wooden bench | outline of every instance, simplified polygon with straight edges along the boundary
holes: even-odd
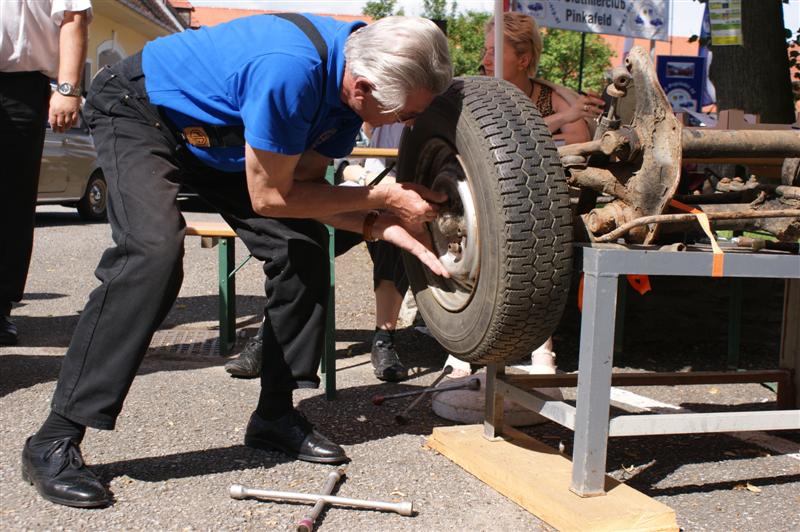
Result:
[[[219,328],[220,332],[219,345],[220,355],[227,356],[235,343],[236,337],[235,272],[239,269],[235,266],[235,242],[236,234],[230,226],[224,222],[187,221],[185,234],[188,235],[201,237],[201,247],[208,248],[219,246],[218,255],[219,318]]]

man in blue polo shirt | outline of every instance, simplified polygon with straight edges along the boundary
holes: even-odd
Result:
[[[292,389],[318,386],[317,368],[322,351],[329,275],[325,223],[372,240],[383,239],[413,253],[436,274],[447,275],[436,256],[421,242],[423,222],[432,220],[445,196],[420,186],[392,184],[369,187],[332,187],[323,181],[329,160],[349,154],[360,124],[410,123],[449,85],[453,75],[445,37],[432,22],[419,18],[389,17],[367,26],[312,15],[259,15],[150,42],[142,52],[100,72],[95,78],[85,108],[109,190],[109,218],[115,245],[105,252],[95,273],[101,282],[82,313],[64,361],[47,421],[26,443],[22,455],[23,475],[47,501],[78,507],[105,506],[112,497],[82,460],[79,447],[87,426],[111,430],[153,334],[172,306],[181,285],[185,223],[175,201],[180,186],[186,186],[214,205],[264,267],[267,278],[261,395],[244,437],[246,446],[279,450],[295,458],[320,463],[339,463],[348,460],[342,448],[317,432],[293,406]]]

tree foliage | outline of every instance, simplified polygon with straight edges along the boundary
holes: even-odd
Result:
[[[544,33],[544,48],[539,67],[539,77],[578,90],[580,67],[581,33],[572,31],[564,30],[547,29]],[[583,77],[582,88],[599,92],[605,86],[604,79],[604,72],[611,67],[611,59],[615,54],[605,41],[597,34],[587,34],[585,41]]]
[[[377,20],[388,16],[397,15],[404,15],[403,9],[396,10],[397,0],[375,0],[373,1],[368,1],[362,10],[363,14]]]
[[[447,20],[455,17],[457,6],[456,0],[452,2],[449,13],[447,7],[448,0],[423,0],[423,11],[422,16],[434,20]]]
[[[484,35],[483,29],[491,14],[483,12],[467,12],[448,19],[448,36],[451,58],[456,76],[471,75],[477,74],[483,57]]]

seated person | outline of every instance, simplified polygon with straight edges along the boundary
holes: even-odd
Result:
[[[591,132],[594,121],[602,112],[605,102],[594,94],[581,95],[570,89],[535,77],[543,48],[543,43],[536,21],[524,13],[508,12],[503,15],[504,32],[503,53],[503,78],[516,86],[533,101],[555,139],[565,144],[584,142],[591,140]],[[548,338],[545,343],[532,353],[530,365],[517,366],[530,373],[556,373],[556,367],[552,338]],[[485,53],[482,65],[487,76],[495,76],[494,59],[494,18],[487,22],[485,29]],[[470,371],[469,365],[451,356],[446,363],[456,368],[451,376],[462,376]]]

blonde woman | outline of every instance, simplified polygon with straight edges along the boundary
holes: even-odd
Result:
[[[515,12],[510,12],[503,15],[504,32],[503,53],[503,78],[515,85],[531,99],[537,107],[549,128],[557,140],[565,144],[590,141],[590,130],[589,123],[601,115],[604,104],[603,100],[591,94],[581,95],[567,88],[535,77],[543,48],[543,42],[536,21],[530,16]],[[489,19],[485,29],[485,52],[483,64],[487,76],[495,76],[494,59],[495,44],[494,39],[494,19]]]

